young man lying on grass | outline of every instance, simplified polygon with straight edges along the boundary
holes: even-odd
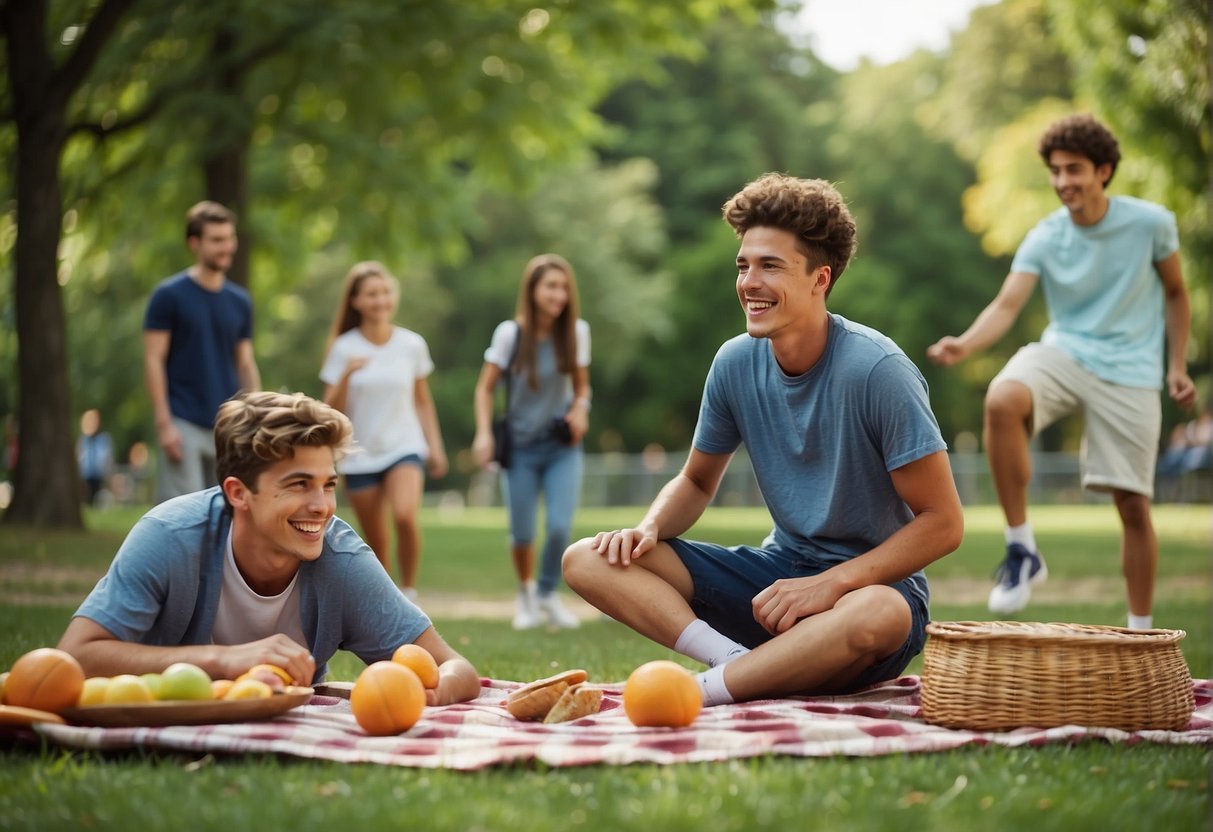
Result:
[[[474,699],[480,687],[476,669],[442,640],[424,613],[401,594],[366,543],[336,513],[337,460],[350,449],[352,430],[348,419],[338,411],[304,395],[258,392],[239,395],[221,405],[215,427],[219,486],[172,499],[152,509],[132,529],[107,572],[74,615],[58,646],[78,658],[88,675],[158,672],[178,660],[198,664],[214,678],[233,678],[262,662],[284,668],[299,685],[323,680],[328,661],[338,649],[349,650],[367,663],[390,658],[400,645],[413,642],[430,651],[440,668],[438,689],[426,691],[428,705]]]

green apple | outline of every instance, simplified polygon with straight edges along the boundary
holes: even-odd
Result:
[[[145,673],[140,676],[145,682],[155,698],[159,698],[159,691],[162,679],[161,673]]]
[[[209,700],[213,698],[211,679],[207,673],[196,665],[185,662],[179,662],[169,666],[163,671],[157,698],[161,700]]]

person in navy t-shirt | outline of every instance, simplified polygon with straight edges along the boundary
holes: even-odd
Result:
[[[196,261],[193,266],[161,282],[149,300],[144,322],[145,380],[153,408],[160,453],[157,496],[160,501],[215,485],[213,423],[220,404],[240,390],[259,390],[260,378],[252,347],[253,311],[248,291],[226,278],[237,244],[234,213],[218,203],[203,201],[187,211],[186,242]]]

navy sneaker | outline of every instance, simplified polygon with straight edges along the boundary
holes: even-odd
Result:
[[[1032,552],[1019,543],[1012,543],[1007,546],[1006,557],[995,572],[996,583],[989,596],[988,607],[991,612],[999,614],[1011,614],[1022,610],[1029,602],[1032,585],[1043,583],[1047,576],[1047,568],[1041,554]]]

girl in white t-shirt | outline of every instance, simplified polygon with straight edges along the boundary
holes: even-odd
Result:
[[[393,323],[399,297],[398,282],[381,263],[370,261],[356,264],[347,275],[320,377],[326,385],[323,401],[347,414],[353,425],[357,451],[338,463],[339,471],[345,478],[348,498],[358,518],[363,536],[389,573],[389,531],[384,507],[389,506],[396,529],[400,586],[409,600],[416,600],[416,579],[421,543],[417,518],[423,492],[425,468],[434,477],[443,477],[449,468],[437,416],[427,379],[434,367],[424,338]]]

